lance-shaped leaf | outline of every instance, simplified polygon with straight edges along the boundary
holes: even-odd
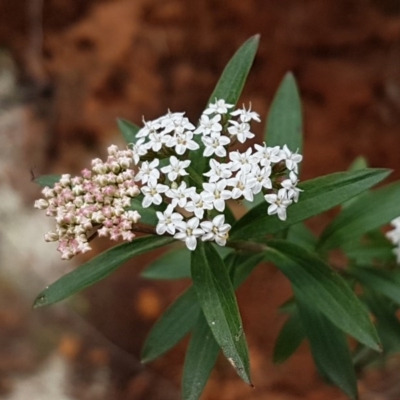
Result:
[[[346,244],[350,241],[358,238],[364,234],[389,222],[400,215],[400,182],[396,182],[366,194],[346,208],[338,215],[324,231],[320,237],[319,248],[325,250],[339,247]]]
[[[302,116],[301,103],[299,93],[294,76],[289,72],[284,77],[273,100],[268,116],[265,132],[265,141],[269,147],[287,145],[290,150],[294,152],[302,150]]]
[[[376,325],[379,335],[382,341],[384,353],[387,354],[391,354],[400,351],[400,323],[396,315],[398,308],[392,303],[387,301],[387,298],[371,290],[364,290],[362,299],[365,301],[377,320]]]
[[[309,341],[314,360],[320,373],[328,382],[332,383],[340,388],[352,399],[357,399],[357,381],[349,346],[346,335],[324,316],[321,312],[316,309],[315,304],[311,304],[304,300],[304,294],[295,288],[295,294],[303,327]]]
[[[149,362],[157,358],[176,345],[193,327],[197,321],[201,311],[194,288],[190,287],[169,307],[155,324],[146,339],[141,356],[141,361],[144,363]]]
[[[136,136],[139,131],[141,128],[131,122],[127,121],[128,120],[118,118],[117,121],[118,127],[122,134],[127,144],[134,143],[136,142]]]
[[[202,312],[199,317],[196,325],[193,330],[192,336],[186,353],[183,374],[182,384],[183,400],[195,400],[199,399],[202,393],[217,359],[220,348],[213,335]]]
[[[392,299],[396,304],[400,305],[400,271],[397,270],[393,271],[389,271],[381,270],[376,268],[360,267],[354,267],[349,270],[350,274],[354,277],[363,285],[367,287],[377,293],[379,293],[386,297]]]
[[[62,277],[42,291],[37,297],[34,303],[35,308],[58,302],[92,285],[108,276],[129,259],[154,249],[171,243],[174,239],[170,237],[154,236],[139,237],[133,241],[116,246],[106,251]]]
[[[251,384],[250,375],[249,354],[237,303],[233,287],[227,269],[219,255],[209,242],[199,242],[196,249],[192,254],[192,262],[191,266],[193,283],[200,304],[209,326],[217,342],[220,346],[225,356],[236,370],[239,375],[246,383]]]
[[[296,292],[301,293],[302,297],[308,304],[312,304],[336,326],[370,348],[380,351],[380,345],[378,336],[366,309],[343,279],[336,273],[321,259],[317,255],[306,250],[301,247],[283,240],[268,241],[267,258],[281,270],[291,282]]]
[[[287,320],[283,326],[279,334],[274,347],[273,358],[273,362],[278,364],[286,361],[297,349],[305,338],[305,334],[299,314],[297,308],[289,315]]]
[[[330,209],[338,205],[373,186],[385,178],[391,171],[384,169],[365,169],[360,171],[353,171],[336,173],[310,180],[299,185],[304,191],[300,196],[299,202],[289,206],[287,212],[288,216],[286,221],[282,221],[276,216],[269,216],[267,212],[268,204],[265,202],[253,208],[233,226],[230,235],[231,239],[245,239],[261,237],[268,234],[272,234],[287,228],[295,223],[299,222]]]
[[[34,179],[34,182],[39,185],[44,187],[47,186],[51,188],[53,187],[55,183],[59,181],[61,179],[61,175],[43,175]]]
[[[177,249],[175,248],[162,255],[148,266],[142,273],[141,276],[148,279],[154,279],[169,280],[187,278],[191,276],[190,267],[190,251],[186,248],[181,248]]]
[[[190,287],[173,303],[154,325],[147,338],[142,353],[142,362],[148,362],[157,358],[173,347],[194,327],[201,309],[194,288]],[[264,254],[256,254],[248,257],[244,257],[239,263],[234,266],[234,276],[233,280],[235,289],[239,287],[263,258]],[[227,260],[231,258],[231,253],[226,256]],[[219,248],[222,253],[224,248]]]
[[[226,66],[214,90],[211,95],[208,103],[213,102],[217,99],[224,99],[227,103],[236,104],[240,96],[258,48],[259,40],[259,35],[255,35],[247,40],[237,51]],[[196,171],[201,175],[207,167],[208,163],[208,159],[202,156],[204,146],[200,139],[199,135],[195,135],[195,140],[200,144],[200,149],[197,151],[188,153],[191,161],[191,168]]]

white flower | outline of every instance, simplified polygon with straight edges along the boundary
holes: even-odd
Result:
[[[163,119],[162,124],[164,128],[163,133],[170,133],[172,132],[176,134],[182,134],[186,131],[191,131],[195,129],[195,126],[185,117],[183,117],[184,113],[173,113],[168,115]]]
[[[269,166],[261,168],[257,165],[253,165],[252,168],[251,173],[254,177],[256,181],[255,185],[253,186],[252,190],[254,194],[261,192],[262,188],[271,189],[272,187],[272,183],[270,178],[271,172],[271,167]]]
[[[297,152],[295,153],[291,152],[288,148],[286,144],[283,147],[282,154],[283,158],[285,161],[286,166],[289,170],[293,170],[296,173],[298,173],[298,165],[302,160],[302,155],[298,154]]]
[[[179,187],[170,189],[166,192],[166,196],[172,199],[171,203],[173,207],[176,207],[177,205],[182,208],[186,205],[189,196],[190,197],[195,191],[195,187],[191,187],[187,188],[186,182],[182,181]]]
[[[232,162],[228,163],[220,163],[214,159],[212,158],[211,158],[209,163],[211,169],[207,172],[202,175],[209,177],[209,182],[212,183],[218,181],[222,179],[230,178],[232,174],[231,167]]]
[[[284,158],[281,153],[281,150],[279,146],[271,147],[267,147],[265,143],[263,143],[263,146],[256,144],[254,146],[256,150],[255,155],[259,160],[261,166],[266,166],[266,167],[271,165],[271,163],[276,163],[280,162]]]
[[[234,151],[229,153],[229,157],[232,162],[231,169],[233,171],[242,170],[245,172],[250,172],[251,169],[253,164],[257,164],[258,160],[253,154],[252,156],[252,149],[248,148],[245,153],[241,153],[238,151]]]
[[[225,224],[225,215],[221,214],[215,217],[212,221],[205,221],[200,224],[202,229],[204,230],[204,235],[200,238],[204,241],[210,241],[214,240],[217,244],[224,247],[229,236],[228,232],[231,228],[230,224]]]
[[[210,114],[214,113],[219,114],[225,114],[228,112],[228,108],[232,108],[234,106],[231,104],[226,103],[224,99],[221,99],[217,100],[217,98],[215,103],[210,103],[208,108],[204,111],[204,114]]]
[[[185,169],[189,166],[191,161],[189,160],[179,161],[175,156],[171,156],[170,159],[170,165],[160,168],[163,173],[167,174],[168,178],[171,182],[176,180],[178,177],[188,175],[188,174]]]
[[[203,154],[205,157],[209,157],[214,153],[220,157],[226,157],[226,150],[224,146],[228,145],[230,142],[229,138],[218,133],[214,132],[209,136],[202,136],[202,140],[206,147]]]
[[[292,200],[287,199],[284,192],[278,192],[278,194],[268,194],[264,196],[265,200],[271,205],[268,208],[268,214],[271,215],[277,214],[279,218],[280,219],[284,221],[287,217],[286,212],[287,207],[291,204],[292,204]]]
[[[145,121],[143,117],[143,121],[144,125],[138,132],[136,136],[136,138],[143,138],[149,136],[150,133],[156,133],[157,131],[161,126],[161,125],[158,120],[149,121]]]
[[[149,163],[148,161],[144,161],[139,169],[139,171],[135,177],[135,181],[140,181],[144,184],[145,184],[151,179],[158,180],[160,176],[160,172],[157,168],[159,164],[159,159],[155,158],[154,160]]]
[[[136,166],[140,161],[140,157],[146,155],[147,153],[147,149],[145,143],[144,145],[145,139],[144,138],[140,139],[135,143],[129,145],[132,145],[133,161]]]
[[[194,132],[194,134],[202,134],[205,136],[209,135],[214,132],[221,132],[222,130],[222,126],[219,122],[221,119],[221,115],[218,114],[213,117],[210,119],[208,115],[204,114],[203,114],[200,119],[199,126]]]
[[[156,227],[157,234],[162,235],[166,232],[174,236],[176,229],[176,224],[182,221],[183,217],[180,213],[174,212],[174,208],[172,205],[168,205],[168,206],[164,212],[156,212],[159,221]]]
[[[282,189],[278,190],[280,191],[278,192],[283,191],[285,195],[288,199],[291,199],[295,202],[297,202],[299,198],[300,193],[302,190],[297,187],[296,186],[298,182],[297,176],[292,170],[289,175],[289,179],[286,179],[281,182]]]
[[[197,218],[202,219],[204,215],[204,210],[211,210],[213,207],[213,203],[210,201],[206,201],[204,198],[204,191],[200,194],[194,192],[190,196],[191,200],[187,202],[187,203],[184,208],[188,211],[194,213]]]
[[[232,199],[237,199],[243,196],[247,200],[251,202],[254,198],[253,193],[253,188],[256,183],[256,179],[253,175],[243,171],[239,171],[239,173],[233,178],[227,180],[227,184],[232,187]]]
[[[216,183],[203,183],[204,190],[202,194],[204,200],[213,204],[218,211],[223,212],[225,208],[225,201],[231,198],[232,194],[230,190],[225,189],[226,185],[227,185],[226,180],[221,180]]]
[[[176,228],[180,231],[174,235],[174,238],[179,240],[184,241],[189,250],[195,250],[197,243],[197,238],[205,233],[201,228],[198,228],[199,224],[199,219],[196,217],[194,217],[187,221],[188,222],[182,221],[177,223]]]
[[[144,198],[142,204],[144,208],[146,208],[153,204],[159,205],[162,201],[161,193],[165,193],[170,188],[167,186],[162,184],[158,184],[156,180],[151,179],[147,182],[147,186],[142,186],[141,190],[145,197]]]
[[[249,122],[252,120],[256,120],[254,121],[260,122],[260,117],[258,113],[253,111],[251,111],[251,105],[250,105],[248,110],[247,111],[243,105],[243,108],[242,109],[238,109],[231,113],[232,116],[236,116],[239,115],[239,119],[243,122]]]
[[[151,133],[150,133],[148,137],[149,141],[145,143],[144,144],[144,145],[147,150],[151,150],[155,152],[156,152],[160,151],[163,145],[163,135],[159,133],[153,132]]]
[[[228,128],[228,132],[233,136],[236,136],[239,141],[239,142],[243,143],[248,139],[252,139],[255,135],[251,132],[250,131],[250,125],[246,122],[239,122],[232,120],[228,121],[233,125]]]
[[[189,131],[188,131],[181,134],[175,136],[170,139],[166,144],[168,147],[175,147],[175,150],[178,155],[183,155],[186,151],[187,149],[191,150],[195,150],[199,149],[199,145],[193,140],[192,141],[193,136],[193,132]]]

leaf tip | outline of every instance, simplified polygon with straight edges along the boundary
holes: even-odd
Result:
[[[41,292],[36,298],[34,301],[32,308],[35,309],[42,307],[48,304],[47,301],[46,294],[45,296],[44,292]]]

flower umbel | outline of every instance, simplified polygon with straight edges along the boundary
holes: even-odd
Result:
[[[236,142],[244,143],[255,136],[251,131],[251,123],[260,121],[259,115],[249,107],[232,110],[234,106],[223,99],[215,99],[202,114],[197,128],[185,117],[185,113],[169,113],[152,121],[144,121],[144,127],[138,131],[136,143],[130,144],[130,149],[121,151],[115,145],[108,147],[108,157],[106,163],[99,159],[92,160],[92,170],[83,170],[81,176],[63,175],[53,188],[45,187],[43,191],[44,199],[36,200],[35,207],[45,210],[47,215],[55,218],[57,225],[55,230],[44,235],[47,241],[59,241],[59,249],[63,259],[69,259],[78,254],[90,250],[89,240],[96,231],[99,236],[106,236],[113,240],[132,240],[140,217],[139,212],[129,209],[132,198],[142,194],[142,208],[158,207],[156,213],[158,220],[157,226],[146,230],[159,235],[173,235],[176,239],[184,241],[188,249],[195,250],[199,238],[204,241],[212,241],[221,246],[226,246],[231,226],[225,222],[224,212],[227,201],[252,201],[257,194],[261,193],[269,204],[268,215],[276,214],[282,220],[286,219],[288,207],[299,199],[301,190],[297,187],[298,179],[298,165],[302,160],[302,156],[285,146],[268,147],[265,143],[248,148],[243,152],[232,148]],[[209,158],[209,170],[202,173],[203,180],[202,185],[192,186],[195,180],[191,175],[191,162],[187,155],[193,151],[203,151],[202,156]],[[203,150],[195,139],[196,135],[201,135]]]

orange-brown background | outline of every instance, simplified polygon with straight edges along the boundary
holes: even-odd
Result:
[[[29,169],[34,166],[34,173],[79,172],[93,157],[104,156],[106,146],[112,143],[122,144],[114,119],[121,116],[140,124],[143,115],[150,120],[170,110],[185,111],[194,121],[198,118],[224,66],[237,48],[249,37],[261,33],[260,47],[242,98],[265,118],[274,92],[286,71],[292,70],[298,81],[304,106],[305,134],[303,179],[346,169],[356,156],[365,155],[371,166],[395,168],[392,179],[400,178],[400,4],[395,0],[253,0],[243,1],[191,0],[44,0],[16,1],[0,0],[0,45],[12,61],[17,78],[17,96],[3,106],[11,111],[18,108],[24,129],[5,127],[0,134],[10,147],[2,155],[6,161],[3,180],[22,197],[26,210],[40,191],[30,183]],[[149,366],[142,367],[138,362],[141,347],[151,324],[187,283],[151,283],[138,278],[138,273],[149,259],[141,257],[138,263],[125,266],[111,277],[77,297],[70,305],[32,312],[28,307],[35,291],[24,293],[4,277],[0,297],[0,396],[15,392],[19,377],[32,375],[55,350],[67,361],[70,367],[67,392],[79,399],[131,399],[162,400],[179,398],[179,382],[184,353],[184,345]],[[284,318],[277,313],[277,307],[290,296],[290,285],[271,265],[260,268],[238,293],[252,358],[254,390],[241,383],[224,360],[220,360],[204,396],[206,400],[261,399],[344,399],[338,391],[323,384],[317,377],[306,344],[286,365],[274,366],[271,361],[273,344]],[[364,399],[399,398],[399,392],[393,393],[397,376],[388,365],[383,373],[370,373],[359,385]],[[107,371],[108,387],[93,394],[92,386],[99,371]],[[52,277],[43,273],[34,289],[51,282]],[[317,232],[327,220],[322,218],[312,224]],[[377,377],[388,384],[380,386],[373,380]],[[393,394],[380,393],[389,385]],[[29,236],[21,234],[21,241],[29,241]],[[28,256],[24,266],[32,270]],[[57,266],[59,275],[68,270]],[[255,128],[261,138],[262,126]]]

